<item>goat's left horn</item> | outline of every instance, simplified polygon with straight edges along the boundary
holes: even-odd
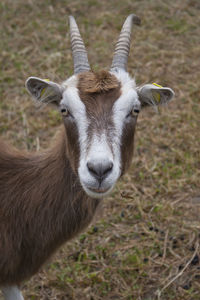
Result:
[[[113,71],[116,69],[121,69],[126,70],[127,66],[127,62],[130,48],[130,42],[131,34],[132,24],[140,25],[141,21],[139,17],[134,14],[130,14],[126,19],[123,25],[118,41],[116,45],[113,59],[111,67],[111,71]]]
[[[69,16],[70,34],[72,51],[74,66],[74,74],[80,73],[85,71],[89,71],[90,70],[90,66],[88,60],[87,53],[82,39],[76,22],[73,16]]]

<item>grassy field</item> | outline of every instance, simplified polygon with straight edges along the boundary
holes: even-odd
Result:
[[[174,89],[176,95],[175,100],[157,114],[151,110],[143,111],[140,116],[137,130],[133,163],[128,173],[118,184],[111,196],[104,200],[104,210],[102,214],[87,231],[63,247],[41,271],[22,286],[23,293],[26,299],[42,300],[53,299],[109,300],[113,299],[146,300],[162,299],[189,300],[200,299],[200,131],[200,0],[185,1],[181,0],[122,0],[89,0],[85,1],[51,0],[42,1],[36,0],[1,0],[0,5],[0,135],[19,148],[34,150],[47,147],[61,122],[59,114],[51,109],[47,108],[40,110],[35,107],[24,87],[26,77],[36,76],[60,82],[73,74],[73,69],[68,32],[67,18],[70,13],[75,16],[87,47],[90,61],[95,70],[110,67],[114,46],[125,17],[133,12],[142,18],[142,26],[133,29],[132,44],[129,61],[129,72],[136,77],[137,84],[156,82]]]

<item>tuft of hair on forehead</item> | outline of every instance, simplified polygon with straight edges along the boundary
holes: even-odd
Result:
[[[78,83],[78,87],[82,92],[92,94],[94,93],[98,93],[107,92],[120,86],[120,84],[117,78],[112,74],[107,71],[103,70],[102,71],[96,72],[91,71],[82,73],[81,72],[78,76],[79,80]]]

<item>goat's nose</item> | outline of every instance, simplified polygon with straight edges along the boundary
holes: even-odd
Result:
[[[110,161],[106,161],[99,163],[97,163],[93,161],[89,161],[88,163],[87,161],[87,167],[90,173],[99,181],[101,181],[107,177],[112,170],[113,166],[113,163]]]

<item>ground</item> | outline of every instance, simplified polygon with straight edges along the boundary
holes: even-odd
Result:
[[[88,50],[90,62],[96,71],[110,66],[115,42],[125,17],[132,12],[141,17],[142,26],[133,28],[132,42],[128,69],[131,75],[135,76],[137,84],[152,82],[171,87],[176,93],[174,101],[156,113],[152,110],[146,110],[141,113],[138,123],[133,162],[128,173],[118,184],[115,190],[104,202],[104,212],[87,231],[63,247],[41,271],[29,281],[21,286],[26,299],[62,299],[101,300],[120,299],[147,300],[162,299],[189,300],[200,299],[200,256],[199,252],[200,234],[200,109],[200,42],[200,5],[199,0],[184,1],[180,0],[134,0],[103,0],[45,1],[1,0],[0,7],[0,133],[3,138],[10,141],[19,148],[37,151],[48,146],[61,121],[58,113],[50,108],[37,109],[23,86],[27,77],[36,76],[60,82],[74,73],[70,49],[67,18],[71,14],[75,16]]]

